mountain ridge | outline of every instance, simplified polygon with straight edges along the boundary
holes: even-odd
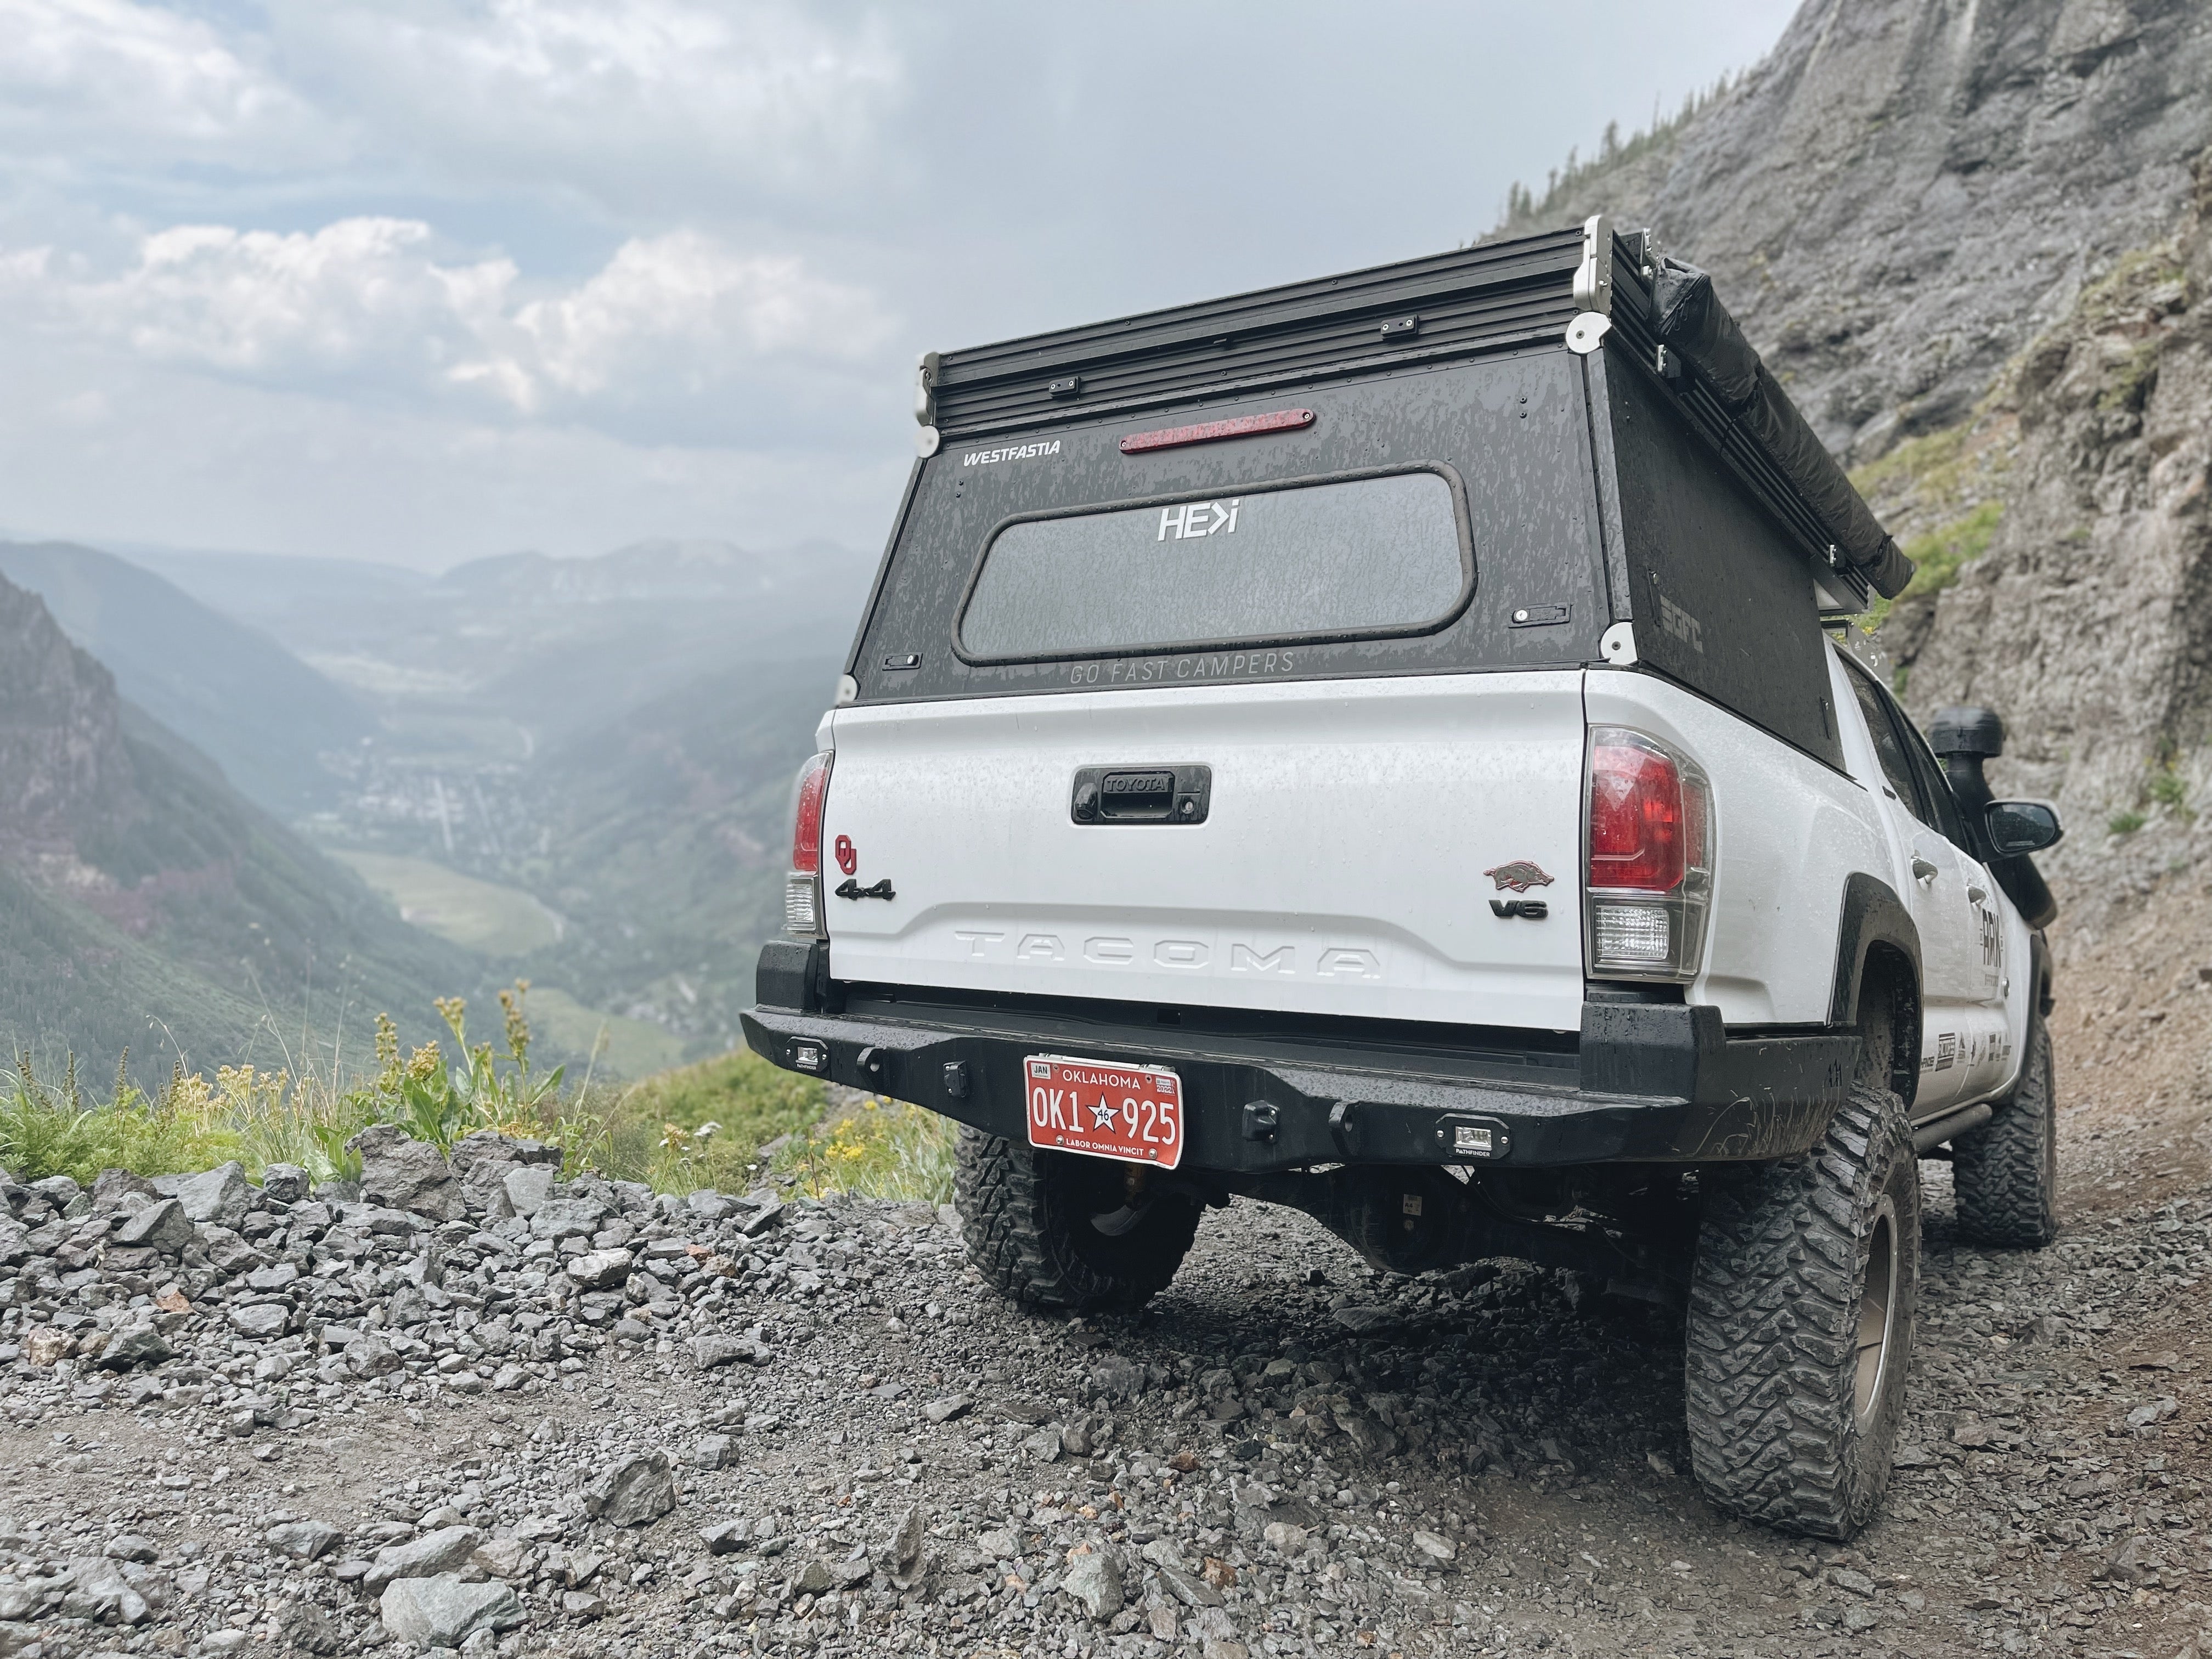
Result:
[[[1831,449],[1856,463],[1966,418],[2012,358],[2067,313],[2079,293],[2126,252],[2166,236],[2190,195],[2190,163],[2212,140],[2212,9],[2188,0],[2027,0],[2000,8],[1966,0],[1807,0],[1765,58],[1707,105],[1618,162],[1577,168],[1561,187],[1506,216],[1498,230],[1511,234],[1606,211],[1622,227],[1653,225],[1664,248],[1704,267],[1755,345]]]
[[[0,576],[0,769],[16,786],[0,799],[0,1039],[51,1064],[64,1052],[105,1071],[129,1048],[142,1080],[157,1079],[174,1060],[225,1063],[256,1054],[272,1063],[298,1030],[324,1060],[349,1009],[358,1031],[375,1012],[390,1011],[408,1027],[425,1026],[432,995],[475,988],[483,970],[452,947],[404,925],[374,893],[234,791],[213,762],[119,696],[111,671],[66,636],[40,598]]]
[[[93,654],[114,676],[120,696],[159,714],[163,723],[211,758],[246,795],[279,811],[301,811],[328,800],[331,779],[322,757],[351,749],[374,732],[374,717],[352,696],[301,661],[267,631],[204,604],[158,574],[98,549],[67,542],[0,543],[0,576],[40,595],[65,635]]]

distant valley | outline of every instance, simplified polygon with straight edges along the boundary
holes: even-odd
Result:
[[[0,574],[40,595],[73,641],[113,669],[120,694],[210,757],[240,792],[328,855],[333,884],[382,892],[398,932],[441,951],[440,977],[410,988],[417,1000],[528,976],[540,1035],[550,1048],[629,1076],[731,1045],[759,940],[776,926],[789,783],[828,702],[872,566],[828,545],[757,555],[722,543],[644,542],[598,559],[556,561],[526,553],[476,561],[437,576],[379,564],[261,556],[0,543]]]
[[[468,988],[482,974],[471,957],[433,934],[404,925],[369,888],[234,788],[208,757],[147,712],[123,699],[109,671],[66,637],[39,597],[0,576],[0,772],[10,783],[0,798],[0,1042],[55,1079],[72,1059],[102,1080],[128,1056],[141,1085],[157,1083],[178,1062],[201,1067],[251,1060],[266,1070],[328,1063],[349,1030],[361,1051],[374,1012],[389,1007],[410,1030],[428,1036],[424,988]]]

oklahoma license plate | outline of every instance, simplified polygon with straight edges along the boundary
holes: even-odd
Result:
[[[1178,1075],[1165,1069],[1051,1055],[1032,1055],[1025,1060],[1028,1140],[1032,1146],[1073,1152],[1172,1170],[1178,1165],[1183,1147],[1182,1098]]]

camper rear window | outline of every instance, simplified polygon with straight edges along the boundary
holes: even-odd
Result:
[[[957,625],[960,655],[972,662],[1012,661],[1302,640],[1353,638],[1425,632],[1447,624],[1464,606],[1473,589],[1473,556],[1455,482],[1438,468],[1340,477],[1195,499],[1177,498],[1017,518],[1000,525],[987,544]]]

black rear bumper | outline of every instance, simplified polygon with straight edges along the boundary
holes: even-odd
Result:
[[[1631,1162],[1693,1163],[1771,1160],[1809,1150],[1846,1094],[1858,1053],[1856,1036],[1827,1032],[1729,1036],[1712,1006],[1585,1004],[1580,1036],[1518,1048],[1503,1033],[1471,1033],[1456,1043],[1430,1028],[1410,1036],[1368,1022],[1316,1022],[1316,1034],[1149,1024],[1150,1005],[1047,1006],[1017,998],[981,1003],[924,990],[844,994],[823,974],[819,950],[773,942],[763,952],[759,1007],[742,1017],[748,1045],[776,1065],[914,1103],[997,1135],[1024,1137],[1024,1059],[1040,1052],[1170,1066],[1183,1081],[1188,1169],[1253,1174],[1334,1162],[1537,1166]]]

